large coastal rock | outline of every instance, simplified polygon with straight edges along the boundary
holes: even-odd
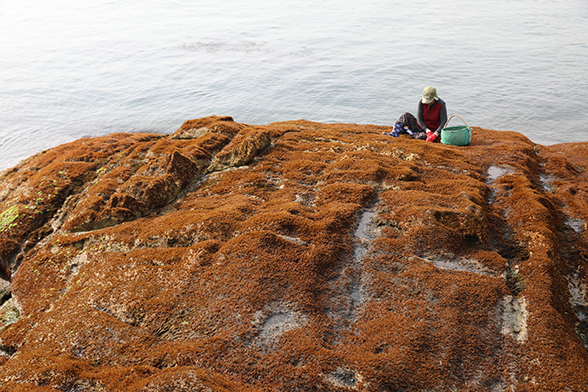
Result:
[[[473,144],[463,148],[381,135],[389,127],[296,121],[257,126],[235,123],[232,118],[215,116],[186,122],[174,135],[122,134],[83,139],[38,154],[0,176],[0,276],[10,282],[0,294],[0,391],[584,391],[588,390],[588,265],[586,223],[588,218],[588,142],[541,147],[519,134],[474,128]]]

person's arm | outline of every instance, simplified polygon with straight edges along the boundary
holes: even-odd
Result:
[[[444,101],[439,114],[440,118],[440,124],[437,130],[436,131],[437,134],[440,135],[441,131],[445,126],[445,125],[447,122],[447,114],[446,105]]]
[[[424,130],[428,129],[427,128],[426,124],[424,122],[423,109],[423,105],[421,101],[420,100],[418,105],[417,112],[417,121],[419,126]]]

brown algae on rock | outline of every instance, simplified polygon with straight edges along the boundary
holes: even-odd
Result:
[[[173,135],[121,134],[82,139],[38,154],[5,173],[0,180],[0,275],[11,284],[0,302],[0,391],[153,391],[186,390],[239,391],[301,391],[582,390],[588,384],[587,235],[584,222],[588,222],[588,142],[539,147],[520,134],[475,128],[476,138],[469,147],[456,147],[382,135],[389,127],[352,124],[324,124],[301,120],[275,123],[263,126],[240,124],[226,115],[186,121]]]

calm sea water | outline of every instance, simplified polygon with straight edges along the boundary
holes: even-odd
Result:
[[[79,2],[71,0],[0,0],[0,115],[0,171],[35,153],[83,137],[123,131],[174,132],[185,120],[211,115],[232,115],[237,122],[259,124],[300,119],[319,121],[391,125],[403,111],[415,111],[423,87],[434,85],[448,104],[448,114],[460,114],[469,125],[521,132],[534,141],[544,144],[588,140],[587,92],[588,84],[588,1],[584,0],[400,0],[282,0],[164,1],[144,0]],[[458,118],[450,125],[461,125]]]

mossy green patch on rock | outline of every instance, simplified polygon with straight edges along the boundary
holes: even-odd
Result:
[[[18,206],[13,206],[0,213],[0,233],[2,233],[5,229],[9,228],[18,217],[19,215],[19,211]]]
[[[2,330],[8,326],[14,323],[19,319],[20,315],[19,311],[15,304],[13,299],[11,298],[3,303],[0,307],[0,330]]]

